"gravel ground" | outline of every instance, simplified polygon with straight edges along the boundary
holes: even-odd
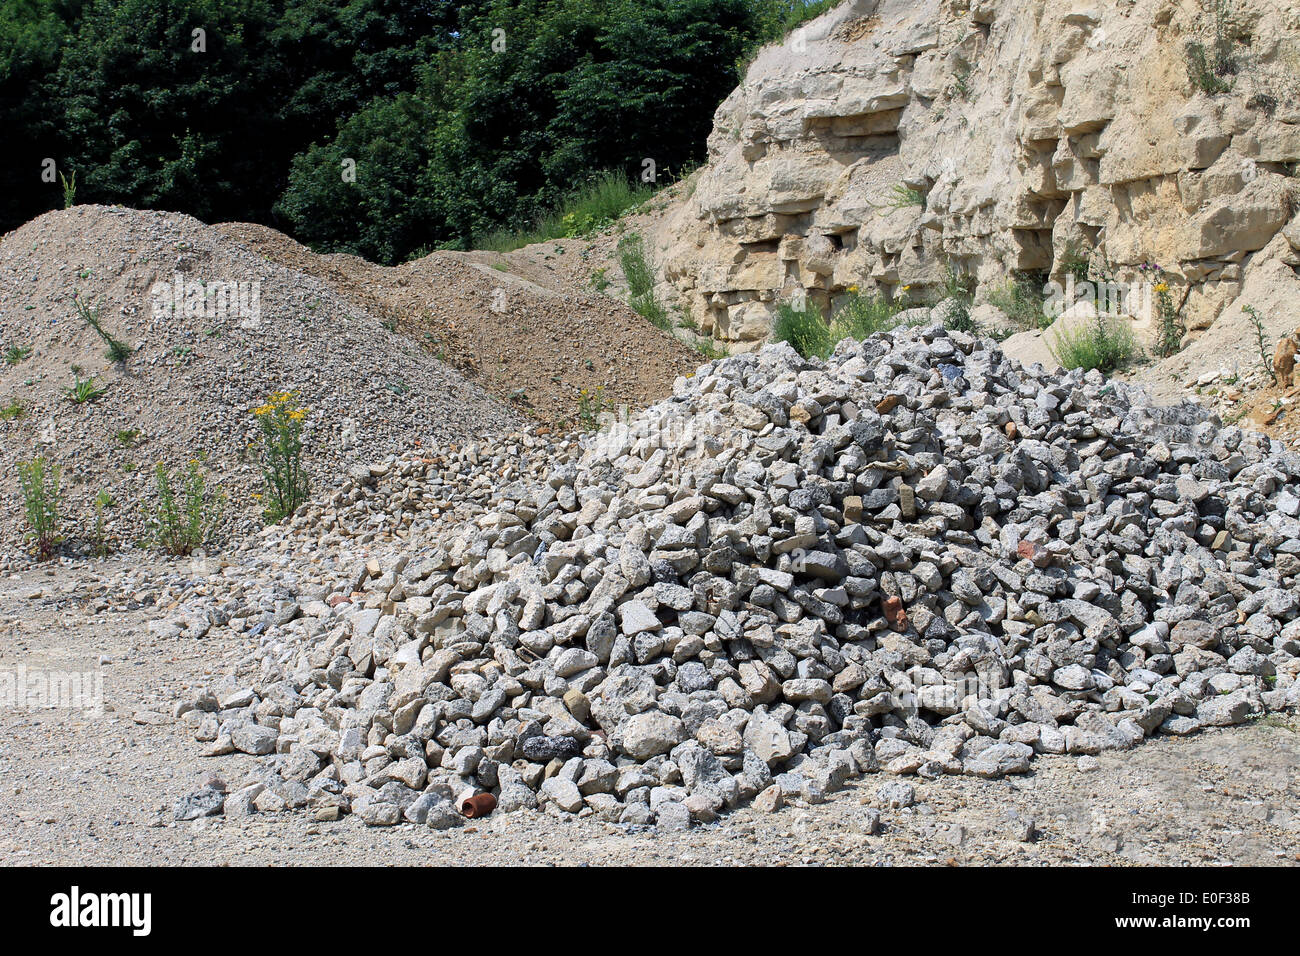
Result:
[[[168,708],[189,688],[219,681],[243,651],[242,640],[221,629],[205,640],[161,639],[147,633],[146,622],[167,606],[167,588],[153,584],[185,569],[159,560],[146,568],[138,557],[50,567],[7,576],[0,586],[0,669],[92,670],[103,656],[104,715],[72,716],[62,711],[0,710],[0,864],[363,864],[367,863],[804,865],[831,864],[1292,864],[1300,863],[1300,727],[1273,719],[1184,739],[1159,738],[1128,752],[1102,754],[1092,771],[1080,771],[1076,758],[1041,756],[1026,777],[996,781],[950,776],[931,782],[911,779],[916,805],[892,810],[875,799],[878,788],[902,779],[880,773],[857,781],[822,805],[765,814],[749,807],[686,833],[664,834],[529,812],[500,815],[444,833],[411,825],[375,830],[350,817],[322,824],[299,812],[174,823],[170,807],[213,773],[235,786],[255,764],[247,755],[203,758]],[[128,592],[123,611],[105,613],[104,588]],[[871,835],[871,809],[879,808],[884,829]],[[1035,821],[1035,838],[1021,840],[1029,819]]]

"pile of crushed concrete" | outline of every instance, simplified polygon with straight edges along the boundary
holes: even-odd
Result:
[[[817,803],[861,774],[1024,774],[1037,753],[1088,754],[1239,723],[1300,704],[1300,456],[1188,406],[1150,407],[1142,390],[1080,372],[1053,374],[1009,360],[993,344],[933,325],[843,343],[828,361],[805,360],[783,345],[715,362],[676,382],[673,396],[566,449],[523,448],[509,480],[487,480],[473,461],[446,472],[481,494],[459,519],[435,522],[338,574],[298,573],[294,549],[389,519],[366,501],[400,499],[416,512],[426,478],[407,459],[389,462],[292,527],[241,570],[231,567],[205,614],[258,640],[241,685],[207,690],[177,708],[208,752],[262,755],[252,777],[226,794],[201,790],[177,808],[180,815],[307,808],[323,818],[351,812],[370,824],[456,825],[466,796],[490,794],[497,814],[532,808],[635,825],[685,827],[743,804]]]

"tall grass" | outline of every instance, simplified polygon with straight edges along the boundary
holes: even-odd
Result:
[[[1048,348],[1055,359],[1066,369],[1081,369],[1108,372],[1125,366],[1138,357],[1140,350],[1132,331],[1125,320],[1112,318],[1099,311],[1094,321],[1064,328],[1057,332],[1048,343]]]
[[[1051,324],[1052,320],[1045,309],[1044,278],[1040,273],[1017,273],[1004,284],[990,289],[987,295],[987,302],[1004,312],[1015,325],[1022,329],[1041,329]]]
[[[655,279],[653,270],[645,254],[641,236],[632,233],[619,242],[620,264],[627,282],[629,291],[629,305],[659,329],[671,330],[672,322],[664,305],[657,300],[654,290]]]
[[[619,171],[603,171],[571,192],[554,207],[540,212],[529,227],[519,230],[501,229],[476,239],[474,245],[479,249],[504,253],[534,243],[589,235],[611,224],[626,212],[650,198],[655,190],[654,185],[631,181]]]
[[[791,303],[781,303],[778,308],[772,331],[772,341],[789,343],[803,358],[816,357],[824,358],[830,354],[835,344],[831,330],[817,309],[808,304],[800,308]]]
[[[862,340],[874,334],[895,328],[900,324],[899,313],[907,306],[904,300],[889,300],[880,295],[863,295],[850,286],[850,296],[834,313],[829,324],[815,306],[806,303],[801,307],[791,303],[780,304],[773,324],[772,341],[788,343],[804,357],[827,358],[840,341],[847,338]]]

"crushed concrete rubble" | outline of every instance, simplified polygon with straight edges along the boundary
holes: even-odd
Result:
[[[204,691],[176,708],[209,754],[243,752],[260,757],[254,778],[225,797],[226,813],[307,808],[321,819],[348,812],[373,825],[459,826],[465,797],[490,792],[497,816],[527,808],[670,829],[708,821],[751,800],[762,810],[820,802],[859,775],[1025,774],[1038,753],[1088,754],[1244,722],[1300,704],[1300,457],[1264,437],[1222,424],[1194,406],[1152,407],[1140,389],[1081,372],[1054,374],[1007,359],[994,344],[932,325],[842,343],[829,361],[804,360],[785,345],[719,360],[676,382],[671,397],[578,443],[540,440],[473,461],[463,455],[437,473],[412,458],[386,461],[245,552],[190,614],[257,640],[239,684]],[[411,523],[426,498],[454,496],[462,488],[463,508],[442,507],[443,520]],[[209,794],[178,806],[187,816],[220,811]],[[401,536],[386,534],[395,499],[407,513]],[[295,554],[333,552],[335,558],[313,567]],[[362,532],[373,556],[348,561]]]

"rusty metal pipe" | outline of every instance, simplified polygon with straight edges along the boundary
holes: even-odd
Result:
[[[462,798],[457,809],[467,818],[472,819],[487,816],[497,807],[497,799],[490,793],[485,792]]]

